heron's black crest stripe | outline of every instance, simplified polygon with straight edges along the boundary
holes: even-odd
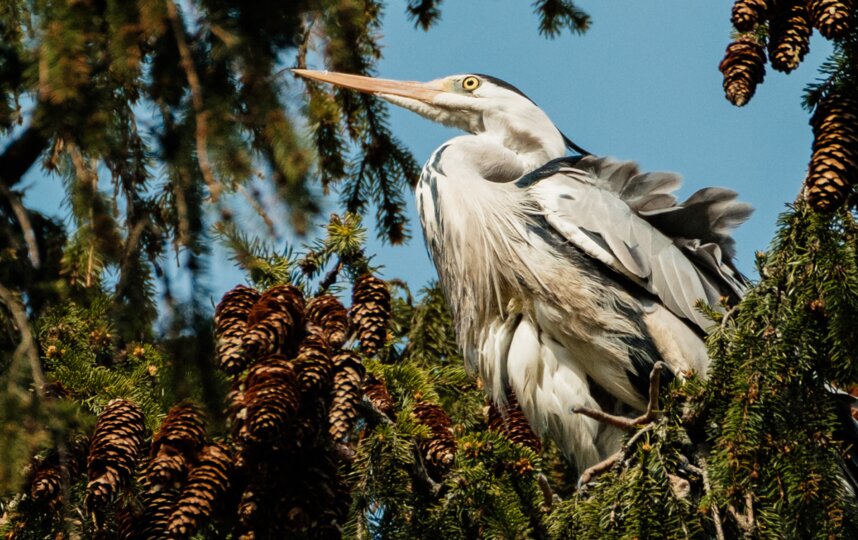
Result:
[[[536,106],[535,102],[519,89],[513,85],[501,79],[488,75],[476,73],[474,75],[492,83],[498,86],[506,89],[516,93],[527,99]]]
[[[593,154],[585,150],[579,146],[566,136],[565,134],[561,133],[565,144],[567,148],[574,151],[579,153],[582,157],[587,156],[593,155]]]

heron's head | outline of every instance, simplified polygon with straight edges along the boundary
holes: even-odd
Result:
[[[505,146],[518,151],[528,151],[541,149],[556,157],[563,155],[568,141],[539,107],[520,91],[511,85],[493,77],[479,74],[454,75],[427,82],[399,81],[332,72],[295,69],[294,73],[305,78],[376,95],[392,103],[417,113],[433,121],[475,134],[486,133],[499,136]]]

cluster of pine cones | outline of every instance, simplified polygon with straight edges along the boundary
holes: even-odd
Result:
[[[77,440],[33,463],[28,503],[35,514],[61,516],[71,487],[87,474],[84,508],[100,537],[128,540],[187,539],[203,531],[245,540],[292,538],[339,538],[351,504],[351,490],[345,478],[353,456],[359,414],[372,424],[369,414],[395,419],[395,404],[384,381],[365,372],[354,342],[365,356],[376,354],[385,343],[392,303],[385,283],[368,274],[355,281],[350,312],[334,296],[325,294],[306,300],[298,288],[286,284],[261,292],[240,285],[225,294],[215,311],[215,332],[218,364],[232,380],[226,411],[231,430],[230,436],[216,439],[209,436],[203,410],[187,401],[172,407],[150,439],[143,410],[129,400],[115,399],[99,414],[93,437]],[[429,401],[418,401],[411,410],[412,420],[429,428],[415,445],[428,476],[441,480],[454,464],[457,448],[451,419],[442,407]],[[492,405],[488,411],[489,428],[538,452],[541,445],[511,393],[503,412]],[[527,459],[509,466],[523,475],[534,469]],[[28,527],[22,521],[7,538],[16,538]]]
[[[764,81],[766,54],[760,39],[760,28],[767,28],[768,59],[774,69],[788,74],[797,67],[809,50],[809,39],[815,27],[826,39],[837,40],[846,39],[852,31],[854,5],[852,0],[736,0],[732,12],[732,24],[740,34],[728,47],[719,68],[724,76],[723,85],[727,99],[736,106],[743,106],[753,97],[757,85]],[[858,179],[858,136],[855,125],[858,108],[856,99],[831,91],[820,102],[811,121],[814,134],[813,152],[806,181],[806,193],[808,201],[815,210],[823,212],[833,211],[845,201]]]
[[[364,370],[360,356],[346,345],[353,334],[364,354],[374,355],[385,342],[391,305],[385,282],[367,274],[354,282],[352,314],[332,295],[324,294],[306,301],[299,290],[291,285],[276,286],[262,293],[240,285],[226,294],[216,309],[215,324],[219,365],[233,380],[228,413],[236,455],[233,477],[239,527],[237,539],[275,538],[305,535],[317,538],[338,538],[350,504],[350,492],[338,469],[353,451],[350,444],[363,394]]]
[[[334,295],[323,294],[306,301],[298,288],[286,284],[261,292],[239,285],[225,295],[215,310],[215,333],[218,364],[232,379],[227,413],[233,433],[223,441],[208,438],[203,412],[192,403],[181,403],[170,410],[150,441],[142,409],[126,399],[112,400],[99,416],[93,436],[42,457],[32,468],[28,503],[39,513],[59,515],[70,488],[85,471],[88,479],[84,506],[99,531],[112,530],[126,540],[187,539],[206,527],[225,527],[236,538],[249,539],[300,537],[315,538],[338,538],[350,504],[350,491],[340,471],[352,456],[358,408],[364,394],[387,415],[393,414],[393,402],[383,381],[373,378],[365,382],[361,356],[350,347],[352,339],[364,355],[375,355],[385,343],[392,301],[384,281],[367,274],[355,281],[351,314]],[[21,521],[8,538],[17,538],[28,526]],[[130,486],[138,483],[143,495],[134,498]]]

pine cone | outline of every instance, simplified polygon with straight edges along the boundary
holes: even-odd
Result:
[[[417,422],[430,428],[431,438],[419,441],[418,445],[430,471],[436,474],[442,473],[451,466],[455,458],[456,442],[452,433],[452,424],[449,417],[441,406],[425,401],[414,404],[412,414]]]
[[[362,351],[367,355],[374,355],[385,342],[388,322],[391,314],[391,302],[390,295],[385,282],[370,274],[365,274],[355,281],[353,289],[353,304],[351,312],[352,321],[357,332],[357,336],[360,341]]]
[[[347,338],[348,326],[348,312],[342,304],[335,296],[329,294],[325,294],[313,298],[307,305],[306,317],[309,322],[322,328],[327,335],[330,345],[335,348],[341,347]]]
[[[333,364],[331,357],[332,352],[324,330],[318,326],[308,326],[306,336],[299,348],[297,357],[294,362],[294,366],[297,373],[302,394],[318,393],[327,391],[331,384]]]
[[[146,433],[144,415],[138,406],[124,399],[114,399],[107,406],[103,412],[99,415],[94,434],[90,443],[87,468],[89,481],[87,485],[86,507],[91,511],[95,511],[110,503],[118,493],[129,481],[135,468]]]
[[[359,357],[353,351],[343,351],[334,357],[334,373],[333,394],[328,416],[329,420],[329,432],[333,441],[340,442],[345,440],[350,432],[357,414],[356,408],[362,397],[362,381],[365,371]]]
[[[807,198],[811,206],[817,211],[826,212],[835,210],[843,203],[858,180],[858,103],[855,99],[838,94],[832,94],[820,102],[811,120],[814,135],[813,152],[806,181]]]
[[[136,527],[134,515],[131,508],[128,504],[125,504],[116,511],[114,519],[117,536],[121,540],[134,540],[137,536],[136,531]]]
[[[505,411],[501,412],[493,402],[490,406],[488,424],[489,429],[500,433],[513,442],[530,448],[537,453],[541,451],[541,442],[534,432],[519,405],[515,396],[512,392],[507,392],[507,406]]]
[[[786,0],[779,3],[771,17],[769,28],[768,52],[771,64],[774,69],[788,74],[797,67],[809,50],[809,40],[812,32],[810,16],[804,0]]]
[[[247,357],[251,359],[259,358],[272,354],[285,354],[292,357],[300,340],[303,323],[304,301],[302,294],[296,287],[289,285],[280,285],[272,288],[265,292],[249,313],[248,322],[248,328],[243,341]]]
[[[190,473],[186,484],[176,504],[167,528],[168,535],[172,538],[179,539],[189,538],[211,516],[216,504],[226,493],[229,486],[229,475],[231,467],[231,459],[226,449],[219,444],[211,444],[203,447],[198,458],[198,463]]]
[[[294,417],[300,403],[300,396],[297,378],[292,364],[286,357],[279,355],[272,355],[251,367],[246,380],[246,389],[244,399],[247,409],[246,427],[248,435],[252,442],[272,442],[285,432],[288,424]]]
[[[215,316],[215,329],[217,356],[221,368],[230,375],[234,375],[242,371],[246,366],[243,341],[247,326],[247,320],[251,309],[260,297],[259,293],[254,289],[239,285],[224,295],[216,309]]]
[[[297,414],[294,437],[290,442],[289,448],[292,450],[317,446],[324,444],[319,441],[320,435],[324,434],[326,440],[329,431],[328,404],[330,397],[330,392],[325,395],[304,395]]]
[[[363,390],[364,395],[368,398],[379,411],[390,417],[394,414],[395,404],[393,399],[390,394],[384,381],[370,374],[364,383]]]
[[[46,506],[55,511],[61,507],[63,503],[64,487],[71,483],[82,471],[86,462],[86,453],[88,449],[88,441],[82,440],[76,440],[67,445],[66,451],[62,454],[57,451],[51,451],[35,466],[32,480],[30,486],[30,496],[36,504]]]
[[[814,27],[818,29],[823,36],[828,39],[835,40],[843,38],[849,33],[852,22],[851,14],[853,7],[853,0],[808,0],[808,7]]]
[[[765,74],[765,54],[763,49],[752,35],[743,35],[727,47],[724,58],[720,64],[719,68],[723,75],[723,86],[727,99],[733,104],[739,107],[743,106],[753,97],[757,85],[763,82]]]
[[[202,445],[205,438],[205,421],[200,408],[191,403],[182,403],[171,408],[154,437],[151,450],[151,459],[145,474],[147,484],[151,487],[175,484],[182,481],[193,458]]]
[[[736,0],[733,6],[731,21],[734,27],[741,32],[748,32],[754,29],[760,22],[765,20],[769,6],[768,5],[769,0]]]
[[[136,540],[161,540],[167,537],[167,529],[180,494],[178,488],[168,487],[163,489],[146,493],[143,498],[143,514],[139,522],[135,524]]]

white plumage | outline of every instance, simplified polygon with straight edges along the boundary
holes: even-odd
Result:
[[[634,163],[590,156],[564,157],[567,145],[575,148],[532,101],[505,82],[483,75],[458,75],[426,83],[387,81],[340,74],[300,71],[300,75],[372,93],[436,121],[470,132],[444,143],[427,161],[415,192],[426,243],[451,308],[467,367],[480,376],[491,397],[503,407],[507,390],[512,389],[535,431],[554,438],[582,471],[619,448],[621,433],[573,411],[577,406],[628,414],[645,407],[649,374],[657,361],[664,361],[676,375],[694,371],[704,375],[709,362],[702,337],[709,322],[695,308],[699,300],[717,308],[720,298],[739,299],[744,281],[732,264],[733,242],[728,232],[751,214],[750,206],[736,202],[736,192],[717,188],[702,189],[680,204],[673,195],[681,179],[672,173],[640,173]]]

